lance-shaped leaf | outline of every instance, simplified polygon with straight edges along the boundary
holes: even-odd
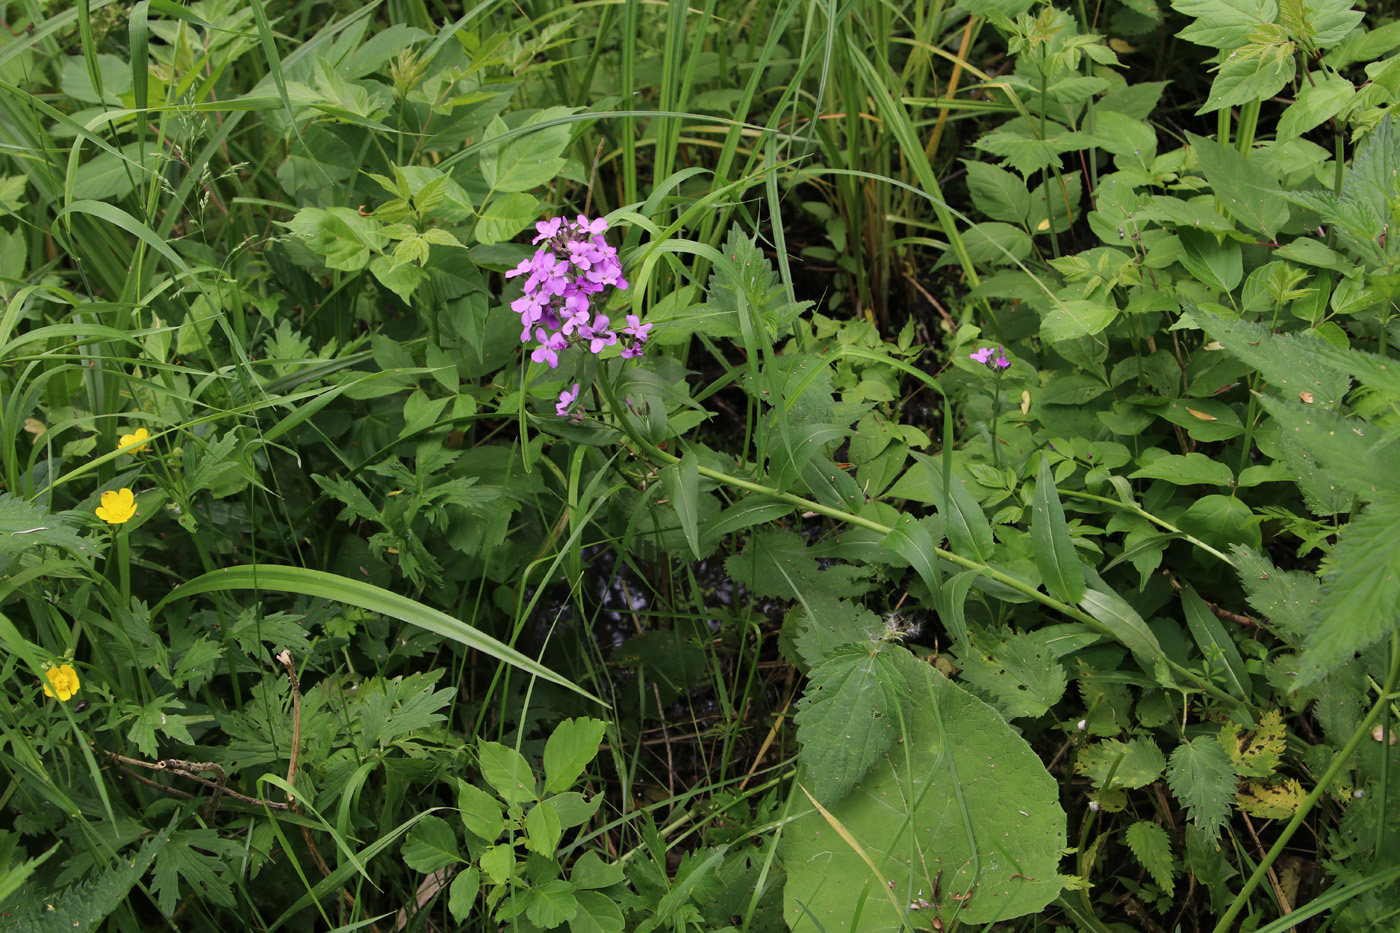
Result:
[[[1047,456],[1042,456],[1032,505],[1033,513],[1031,536],[1032,556],[1050,594],[1067,603],[1075,604],[1083,597],[1085,588],[1083,568],[1075,551]]]

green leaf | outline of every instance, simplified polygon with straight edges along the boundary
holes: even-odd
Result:
[[[1155,676],[1166,658],[1156,638],[1138,613],[1120,597],[1112,593],[1088,589],[1079,603],[1080,607],[1102,625],[1100,631],[1127,647],[1145,672]]]
[[[1129,479],[1160,479],[1181,486],[1200,484],[1219,486],[1229,486],[1233,480],[1233,473],[1228,465],[1199,453],[1192,453],[1184,455],[1167,455],[1158,457],[1147,462],[1137,471],[1129,475]]]
[[[1351,380],[1343,369],[1329,360],[1347,360],[1355,354],[1335,350],[1318,338],[1300,334],[1273,334],[1266,325],[1233,318],[1196,313],[1191,318],[1230,353],[1265,376],[1271,386],[1288,398],[1311,397],[1310,405],[1331,409],[1338,408],[1351,386]]]
[[[489,142],[482,148],[480,166],[485,183],[494,190],[504,192],[524,192],[553,180],[565,165],[565,159],[560,156],[568,147],[572,133],[572,124],[564,122],[532,130],[502,142]],[[532,114],[521,128],[536,126],[573,115],[576,109],[563,107],[549,107]],[[488,140],[496,139],[508,131],[504,123],[496,116],[485,134]]]
[[[1190,229],[1182,229],[1177,232],[1183,247],[1181,262],[1188,272],[1200,282],[1217,291],[1230,292],[1243,280],[1242,252],[1239,243],[1231,239],[1221,239],[1208,232]]]
[[[1011,633],[1000,638],[985,655],[977,652],[958,654],[958,665],[962,668],[961,679],[972,685],[1008,720],[1023,717],[1040,717],[1062,698],[1067,685],[1066,674],[1045,637],[1040,632]]]
[[[1047,456],[1042,455],[1032,506],[1031,549],[1033,558],[1049,593],[1062,601],[1072,604],[1079,602],[1084,593],[1085,587],[1083,568],[1074,547]]]
[[[1337,74],[1316,72],[1313,76],[1313,82],[1304,82],[1294,103],[1287,107],[1279,120],[1275,135],[1276,141],[1280,143],[1300,136],[1342,112],[1354,98],[1356,90],[1351,82]]]
[[[938,562],[938,545],[942,541],[946,524],[941,516],[929,516],[916,520],[906,513],[901,513],[897,522],[893,524],[890,534],[883,539],[881,544],[896,552],[914,568],[931,593],[938,594],[941,590],[941,573]],[[965,630],[960,636],[955,632],[960,644],[966,644]]]
[[[1120,312],[1115,306],[1092,300],[1073,299],[1058,301],[1045,315],[1041,323],[1040,334],[1043,339],[1054,342],[1074,340],[1098,334],[1108,327],[1118,316]]]
[[[1270,99],[1286,86],[1294,77],[1296,70],[1293,43],[1286,43],[1241,46],[1234,50],[1220,67],[1209,92],[1207,102],[1197,112],[1197,116],[1228,108]]]
[[[459,778],[457,782],[458,790],[458,807],[464,827],[475,836],[488,842],[493,842],[500,837],[505,827],[504,817],[500,803],[497,799],[478,787]]]
[[[1248,35],[1261,24],[1273,23],[1279,14],[1276,0],[1173,0],[1172,7],[1184,15],[1198,20],[1179,33],[1178,37],[1197,44],[1222,49],[1232,49],[1245,44]]]
[[[864,591],[865,587],[857,582],[865,571],[855,566],[834,565],[821,570],[800,536],[793,532],[770,529],[755,534],[741,552],[726,559],[725,568],[730,577],[744,584],[753,595],[795,600],[799,594],[823,593],[835,596],[852,596]]]
[[[794,717],[802,750],[805,781],[819,800],[832,804],[846,795],[893,743],[899,733],[898,720],[899,688],[902,677],[900,669],[889,657],[903,649],[883,651],[874,646],[852,646],[838,650],[811,670],[808,684]]]
[[[1024,227],[1030,208],[1030,195],[1021,179],[1009,172],[976,160],[963,160],[967,173],[967,184],[974,206],[989,219]]]
[[[1169,896],[1173,892],[1175,869],[1171,854],[1171,843],[1167,831],[1159,824],[1143,821],[1131,824],[1126,833],[1126,840],[1135,858],[1151,875],[1158,886]]]
[[[1212,841],[1218,839],[1220,830],[1227,822],[1237,779],[1228,756],[1214,736],[1202,736],[1190,742],[1181,744],[1171,755],[1167,776],[1170,790],[1187,809],[1193,822]]]
[[[985,563],[991,559],[995,545],[990,524],[981,506],[967,488],[961,476],[954,473],[949,476],[950,483],[945,490],[943,473],[939,462],[928,456],[915,453],[915,457],[923,464],[941,514],[945,519],[948,538],[954,552]]]
[[[448,910],[455,922],[462,923],[472,916],[475,910],[477,897],[480,889],[480,871],[474,866],[468,866],[454,877],[449,889]]]
[[[1278,232],[1289,219],[1288,203],[1282,198],[1275,178],[1264,169],[1231,146],[1224,146],[1213,140],[1187,133],[1187,137],[1194,149],[1202,169],[1216,196],[1229,214],[1249,229],[1262,232],[1273,241]]]
[[[1310,573],[1279,570],[1265,555],[1254,549],[1237,544],[1232,549],[1232,557],[1250,606],[1273,625],[1281,634],[1296,643],[1304,637],[1310,625],[1310,620],[1318,604],[1320,581]]]
[[[570,921],[570,933],[621,933],[625,924],[621,912],[614,899],[605,894],[595,891],[578,891],[575,896],[579,908],[578,912]]]
[[[498,743],[481,740],[478,744],[479,762],[483,777],[506,803],[522,803],[536,800],[534,775],[524,757],[513,749]]]
[[[1177,518],[1177,524],[1182,530],[1215,546],[1223,548],[1235,543],[1243,543],[1256,548],[1261,544],[1260,524],[1263,518],[1255,514],[1251,508],[1239,499],[1233,496],[1215,494],[1200,497]]]
[[[868,646],[877,641],[884,626],[879,616],[857,603],[820,594],[808,594],[792,610],[785,628],[795,631],[794,646],[801,660],[810,667],[815,666],[842,646],[855,644]]]
[[[578,914],[579,906],[574,894],[573,885],[561,879],[553,879],[531,887],[524,895],[528,902],[526,917],[539,928],[551,929],[571,920]]]
[[[401,849],[401,856],[405,865],[415,872],[430,874],[462,860],[458,849],[457,838],[450,825],[445,820],[430,814],[424,816],[410,829]]]
[[[1400,471],[1395,470],[1397,441],[1386,436],[1380,427],[1359,419],[1342,417],[1332,412],[1292,401],[1284,401],[1267,396],[1259,396],[1261,403],[1277,423],[1280,438],[1294,439],[1306,453],[1321,462],[1327,479],[1339,485],[1350,494],[1368,502],[1385,490],[1400,491]]]
[[[80,537],[73,523],[75,516],[71,513],[51,513],[35,503],[4,491],[0,496],[0,558],[15,556],[30,548],[42,546],[57,547],[75,554],[92,554],[95,550]]]
[[[543,758],[546,777],[545,794],[559,793],[568,790],[580,776],[589,763],[597,756],[606,725],[603,721],[586,717],[564,720],[557,725],[547,741]]]
[[[1075,760],[1075,773],[1087,776],[1096,788],[1102,789],[1106,787],[1133,789],[1148,786],[1158,780],[1166,766],[1166,761],[1156,743],[1149,736],[1138,736],[1125,743],[1116,739],[1111,739],[1086,747]]]
[[[1244,701],[1249,701],[1252,691],[1248,670],[1235,644],[1219,620],[1194,589],[1188,586],[1182,590],[1181,596],[1186,619],[1193,638],[1214,671],[1223,671],[1225,675],[1224,685],[1231,694]]]
[[[475,230],[476,239],[484,246],[508,241],[536,221],[538,213],[538,202],[533,195],[518,192],[499,195],[489,200],[481,210]]]
[[[1332,568],[1323,581],[1319,606],[1298,665],[1298,687],[1312,685],[1351,659],[1354,652],[1361,651],[1388,635],[1400,622],[1400,550],[1396,541],[1396,529],[1400,527],[1400,496],[1390,494],[1376,500],[1344,528],[1332,555]]]
[[[702,559],[700,534],[698,524],[698,459],[694,453],[686,453],[680,461],[663,468],[661,475],[667,497],[676,511],[682,530],[696,560]]]
[[[245,589],[295,593],[352,605],[415,625],[519,668],[525,672],[565,687],[596,702],[601,701],[527,656],[451,616],[408,598],[362,581],[310,569],[264,564],[228,567],[205,574],[178,586],[163,598],[151,612],[155,617],[168,602],[205,593]]]
[[[888,652],[899,671],[907,740],[891,748],[851,793],[828,809],[829,817],[812,810],[786,826],[778,851],[788,871],[783,900],[784,914],[792,933],[843,930],[883,933],[906,930],[909,904],[922,893],[927,900],[938,877],[945,921],[952,898],[971,894],[957,911],[962,923],[984,924],[1039,912],[1057,896],[1064,882],[1057,872],[1065,837],[1065,817],[1058,801],[1058,786],[1033,750],[991,708],[901,649]]]
[[[1189,399],[1172,399],[1164,408],[1158,409],[1159,415],[1164,419],[1183,428],[1192,439],[1203,442],[1211,442],[1229,439],[1245,432],[1238,413],[1230,405],[1211,399],[1193,398]]]
[[[357,271],[369,265],[371,251],[382,253],[389,241],[380,231],[382,224],[372,217],[363,216],[356,210],[344,207],[334,207],[327,209],[308,207],[299,210],[292,220],[284,224],[293,235],[304,238],[306,247],[321,256],[329,268],[342,271]]]
[[[541,803],[533,807],[527,814],[523,823],[526,836],[525,843],[527,849],[547,857],[554,857],[563,830],[558,812],[553,806]]]

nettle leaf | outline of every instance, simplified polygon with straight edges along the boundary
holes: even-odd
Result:
[[[1321,408],[1336,409],[1352,386],[1350,377],[1319,357],[1332,348],[1325,341],[1303,334],[1275,334],[1265,325],[1240,319],[1196,313],[1191,318],[1234,356],[1262,374],[1277,391],[1289,398],[1310,399],[1307,404]],[[1345,360],[1345,355],[1338,351],[1337,355]]]
[[[1232,547],[1232,557],[1249,605],[1271,623],[1283,635],[1295,643],[1304,637],[1319,600],[1320,581],[1312,574],[1280,570],[1264,555],[1258,551],[1241,545]]]
[[[1296,440],[1307,453],[1320,461],[1329,480],[1339,484],[1348,492],[1366,501],[1374,499],[1384,491],[1400,491],[1400,471],[1395,470],[1397,440],[1392,437],[1385,437],[1381,428],[1360,419],[1348,418],[1298,402],[1280,400],[1269,396],[1259,396],[1260,402],[1277,423],[1279,435]]]
[[[1218,839],[1220,829],[1226,824],[1237,781],[1232,763],[1218,741],[1213,736],[1202,736],[1190,742],[1182,744],[1172,753],[1167,773],[1168,783],[1172,792],[1187,809],[1198,828],[1212,841]]]
[[[1246,43],[1248,35],[1261,25],[1273,23],[1279,14],[1276,0],[1173,0],[1172,7],[1184,15],[1198,20],[1179,33],[1178,37],[1193,43],[1221,49],[1233,49]]]
[[[786,302],[786,289],[770,262],[753,239],[736,224],[730,230],[723,246],[724,261],[716,263],[706,287],[707,306],[696,312],[718,316],[719,332],[703,329],[706,334],[738,337],[741,331],[739,320],[741,300],[748,313],[757,315],[763,321],[771,339],[777,339],[811,302]]]
[[[1116,739],[1110,739],[1088,747],[1081,751],[1075,763],[1075,771],[1090,778],[1096,788],[1108,787],[1134,789],[1148,786],[1160,777],[1166,765],[1166,761],[1156,744],[1149,736],[1138,736],[1125,743]]]
[[[961,679],[970,684],[1008,719],[1041,716],[1062,698],[1067,685],[1067,677],[1046,637],[1039,632],[1009,634],[1001,638],[987,653],[958,654],[958,665],[962,668]]]
[[[852,646],[840,649],[811,669],[806,690],[793,717],[798,729],[805,783],[816,798],[829,805],[843,798],[889,748],[900,734],[899,707],[903,674],[891,658],[904,649],[881,650],[879,646]]]
[[[802,661],[811,667],[816,665],[838,648],[851,644],[869,645],[878,639],[884,627],[880,616],[857,603],[820,594],[808,594],[792,609],[785,627],[796,632],[793,644]]]
[[[1157,885],[1170,896],[1174,888],[1175,867],[1171,854],[1171,844],[1169,835],[1161,825],[1144,821],[1139,821],[1130,826],[1126,833],[1126,840],[1135,858],[1152,876]]]
[[[726,572],[735,580],[743,584],[753,595],[795,600],[800,592],[804,595],[815,593],[844,597],[859,595],[869,587],[860,579],[868,574],[868,569],[849,565],[834,565],[821,570],[800,536],[793,532],[771,529],[753,535],[740,554],[733,555],[725,561]]]
[[[1298,687],[1313,684],[1351,659],[1353,654],[1377,642],[1400,624],[1400,547],[1396,546],[1395,532],[1400,526],[1400,496],[1390,494],[1378,499],[1344,527],[1332,555],[1332,569],[1324,579],[1318,608],[1298,665]]]
[[[1065,880],[1057,872],[1065,837],[1065,819],[1055,782],[1033,750],[994,710],[903,650],[891,650],[888,657],[899,672],[907,740],[890,748],[851,793],[822,813],[813,809],[787,826],[779,850],[788,873],[782,910],[793,933],[812,933],[819,930],[858,929],[864,933],[892,933],[906,929],[908,905],[922,892],[926,900],[938,877],[944,905],[953,897],[962,898],[958,919],[978,925],[1039,912],[1059,894]]]

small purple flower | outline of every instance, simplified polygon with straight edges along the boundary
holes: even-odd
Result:
[[[1004,351],[1003,347],[999,346],[996,355],[992,361],[997,369],[1005,369],[1010,366],[1010,362]]]
[[[551,369],[558,367],[558,352],[566,348],[567,344],[566,338],[560,333],[549,334],[542,328],[536,328],[536,337],[540,342],[540,346],[533,351],[531,359],[536,362],[546,362]]]
[[[632,314],[626,315],[627,326],[623,329],[623,333],[627,334],[635,338],[639,344],[647,342],[648,337],[648,332],[654,325],[651,323],[642,324],[638,315]]]
[[[987,364],[992,356],[993,352],[992,348],[988,347],[968,355],[969,357],[976,362],[983,364]]]
[[[532,244],[538,244],[543,241],[556,236],[564,219],[562,218],[552,218],[546,221],[537,222],[535,226],[538,234],[532,242]]]
[[[994,370],[1004,370],[1010,366],[1010,360],[1006,355],[1003,347],[999,345],[995,350],[990,347],[986,347],[976,352],[969,354],[969,358]]]
[[[590,221],[585,215],[579,214],[576,220],[576,226],[586,233],[596,235],[600,235],[608,229],[607,221],[602,217]]]
[[[556,405],[556,413],[560,418],[569,415],[569,410],[577,399],[579,394],[580,387],[578,383],[574,383],[571,390],[565,390],[560,393],[558,401]]]

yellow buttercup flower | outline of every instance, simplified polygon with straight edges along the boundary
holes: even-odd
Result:
[[[123,488],[119,490],[103,492],[101,496],[101,505],[94,510],[98,518],[109,523],[116,524],[125,523],[136,515],[136,508],[134,495],[131,489]]]
[[[57,667],[49,667],[45,673],[48,683],[44,684],[43,689],[46,696],[51,697],[57,696],[60,701],[67,701],[79,690],[80,684],[76,672],[72,666],[65,664]]]
[[[119,449],[123,452],[133,454],[139,454],[148,449],[148,444],[144,443],[149,439],[149,432],[144,428],[138,428],[134,433],[122,435],[119,440]]]

